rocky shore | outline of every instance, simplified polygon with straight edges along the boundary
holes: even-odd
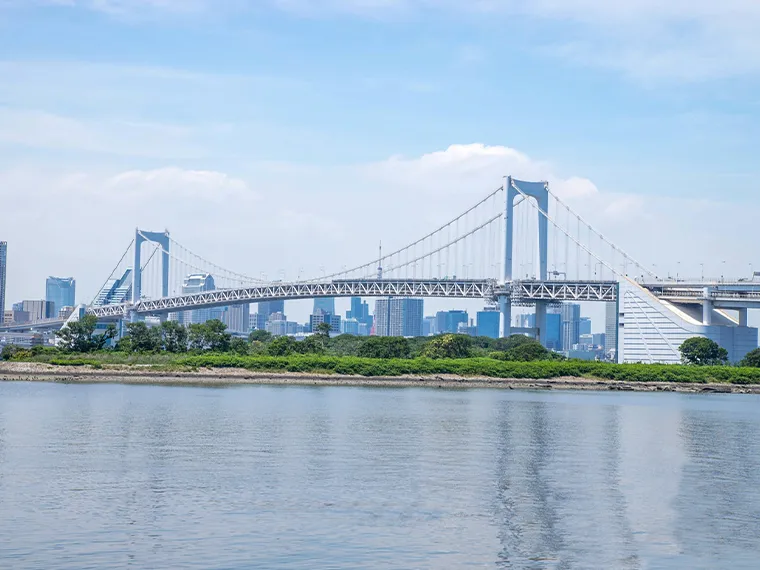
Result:
[[[375,377],[327,375],[308,373],[258,373],[240,369],[203,369],[196,371],[161,371],[148,366],[111,366],[101,369],[78,367],[55,366],[37,363],[0,362],[0,381],[33,381],[38,382],[147,384],[185,386],[272,385],[328,386],[425,387],[449,389],[460,388],[488,388],[538,390],[577,390],[706,393],[745,393],[760,394],[760,385],[648,382],[628,382],[569,377],[540,380],[503,378],[465,377],[450,375],[423,376]]]

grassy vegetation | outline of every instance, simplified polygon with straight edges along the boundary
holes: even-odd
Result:
[[[103,368],[112,365],[148,365],[160,369],[237,368],[261,372],[290,372],[392,377],[404,375],[433,375],[452,374],[467,377],[513,378],[520,379],[549,379],[563,377],[586,378],[635,382],[721,383],[748,384],[760,384],[760,368],[642,364],[617,364],[577,361],[535,361],[529,362],[503,361],[485,357],[455,359],[405,358],[378,359],[346,356],[342,357],[318,355],[252,356],[206,353],[193,355],[167,354],[138,355],[113,352],[102,352],[85,355],[57,355],[53,358],[40,355],[28,359],[58,365],[96,365]]]
[[[83,323],[76,331],[67,331],[59,348],[37,346],[29,350],[7,345],[0,353],[0,357],[7,360],[102,368],[114,366],[144,366],[154,370],[196,370],[200,368],[236,368],[262,372],[322,373],[371,377],[392,377],[404,375],[434,376],[447,374],[471,377],[530,379],[549,379],[563,377],[640,382],[721,383],[760,384],[760,367],[760,351],[751,352],[743,362],[748,367],[720,365],[726,362],[725,351],[711,340],[701,338],[691,339],[682,346],[682,356],[689,365],[617,364],[569,360],[548,350],[535,340],[519,335],[498,339],[447,334],[435,337],[415,338],[337,336],[331,338],[325,329],[300,341],[287,337],[274,338],[264,331],[252,332],[248,340],[232,337],[221,322],[212,320],[203,325],[192,325],[187,329],[176,323],[168,321],[153,329],[140,322],[127,325],[129,334],[117,342],[115,350],[103,348],[104,339],[94,333],[94,323]]]

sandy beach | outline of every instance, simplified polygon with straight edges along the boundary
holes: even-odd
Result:
[[[506,389],[543,390],[551,389],[574,390],[704,393],[760,393],[760,385],[648,382],[627,382],[603,380],[592,378],[557,378],[544,380],[476,377],[464,377],[452,375],[381,377],[371,377],[315,374],[311,373],[283,373],[253,372],[241,369],[201,369],[197,371],[160,371],[147,366],[111,366],[101,369],[59,366],[36,363],[0,362],[0,381],[19,381],[73,383],[100,383],[145,384],[184,386],[271,385],[402,387],[423,387],[447,389],[483,388]]]

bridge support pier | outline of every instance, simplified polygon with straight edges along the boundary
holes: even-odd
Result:
[[[502,338],[508,338],[511,334],[511,318],[512,314],[511,307],[511,300],[510,296],[501,296],[499,299],[502,324]]]
[[[738,316],[739,326],[742,327],[747,327],[748,325],[748,309],[746,308],[741,308],[739,309],[738,310]]]
[[[544,346],[546,346],[546,332],[547,310],[547,303],[542,301],[537,301],[535,308],[535,326],[537,330],[537,340]]]
[[[712,320],[713,304],[711,297],[711,287],[705,287],[703,292],[702,309],[703,309],[702,324],[708,326],[712,324]]]

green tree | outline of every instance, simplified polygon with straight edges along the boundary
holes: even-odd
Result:
[[[86,315],[79,320],[68,324],[63,328],[55,333],[59,340],[59,348],[64,351],[71,352],[84,353],[102,350],[107,344],[112,339],[116,336],[116,328],[113,324],[109,324],[103,334],[94,334],[97,327],[97,318],[92,315]]]
[[[535,361],[551,359],[552,353],[539,342],[533,339],[528,339],[530,342],[523,342],[504,352],[505,360],[512,361]]]
[[[358,356],[359,348],[365,340],[366,338],[348,334],[342,334],[332,338],[328,341],[327,350],[330,355],[339,356]]]
[[[381,359],[400,358],[409,358],[410,354],[410,346],[408,340],[402,337],[368,337],[359,348],[358,354],[360,357]]]
[[[297,342],[292,337],[286,336],[282,336],[273,339],[271,343],[267,346],[267,351],[270,356],[288,356],[297,352]]]
[[[162,337],[160,328],[148,327],[145,322],[140,321],[126,324],[127,333],[126,336],[129,340],[128,348],[131,352],[148,353],[152,353],[159,352],[162,348]]]
[[[297,344],[298,351],[304,354],[324,354],[326,351],[326,345],[325,336],[320,333],[316,333],[305,338],[304,340]],[[320,324],[326,324],[325,322]]]
[[[728,353],[726,349],[721,347],[713,340],[703,337],[693,337],[686,340],[679,348],[681,353],[682,363],[687,364],[700,366],[711,365],[725,365],[728,360]]]
[[[213,319],[201,324],[190,324],[188,332],[188,337],[191,348],[195,350],[217,352],[228,352],[230,348],[231,334],[226,331],[226,325],[217,319]]]
[[[747,353],[740,363],[740,366],[747,367],[760,368],[760,347]]]
[[[493,348],[498,351],[508,351],[521,345],[536,342],[535,339],[521,334],[517,334],[504,338],[494,339]]]
[[[314,333],[323,337],[329,338],[331,330],[331,326],[328,322],[324,322],[317,324]]]
[[[251,345],[244,339],[237,337],[233,337],[230,342],[230,351],[239,355],[244,356],[248,354]]]
[[[180,323],[168,320],[161,323],[162,346],[165,351],[173,353],[182,353],[187,351],[188,341],[188,331],[186,327]]]
[[[16,345],[11,344],[3,345],[2,351],[0,351],[0,357],[2,360],[9,361],[13,359],[16,354],[21,348]]]
[[[463,358],[467,358],[471,355],[472,343],[470,337],[464,335],[447,334],[435,337],[426,344],[422,351],[421,356],[436,359],[448,358],[452,359]]]
[[[264,343],[269,343],[272,339],[272,334],[265,330],[255,330],[250,333],[248,339],[250,343],[259,342]]]

